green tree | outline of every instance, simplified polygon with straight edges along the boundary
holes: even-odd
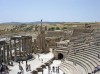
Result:
[[[58,27],[56,27],[56,30],[60,30],[60,28]]]
[[[54,31],[55,29],[55,27],[52,27],[47,30],[51,31]]]
[[[67,28],[67,27],[63,27],[62,30],[68,29]]]

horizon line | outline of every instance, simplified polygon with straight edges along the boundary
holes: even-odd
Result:
[[[48,22],[58,22],[61,23],[59,22],[71,23],[99,23],[100,21],[68,21],[70,22],[66,21],[42,21],[43,22],[43,23]],[[22,22],[18,21],[20,22],[16,21],[10,21],[12,22],[8,21],[10,22],[0,22],[0,24],[5,23],[30,23],[41,22],[41,21],[30,21],[24,22]]]

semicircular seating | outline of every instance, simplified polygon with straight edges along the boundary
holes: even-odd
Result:
[[[75,74],[73,73],[81,74],[85,74],[92,73],[94,70],[96,66],[100,65],[100,62],[98,60],[98,55],[100,52],[100,46],[92,45],[90,46],[88,46],[84,47],[84,51],[83,49],[79,49],[79,50],[75,52],[74,50],[71,50],[71,52],[68,57],[67,62],[69,60],[70,61],[74,63],[74,62],[82,68],[83,69],[80,69],[84,71],[81,73],[79,72],[77,66],[76,68],[77,70],[74,69],[74,67],[76,65],[70,66],[73,67],[73,68],[70,68],[67,63],[65,64],[63,63],[59,66],[64,67],[70,71],[70,74]],[[62,50],[65,51],[67,50]]]
[[[74,63],[69,63],[65,61],[59,66],[62,68],[66,68],[66,71],[67,69],[70,73],[68,74],[75,74],[73,73],[77,74],[80,74],[78,70],[73,64]],[[67,73],[68,73],[68,72],[67,71]]]
[[[100,57],[99,59],[98,54],[100,54],[100,30],[98,33],[95,29],[93,32],[89,33],[82,33],[76,36],[77,37],[72,37],[68,46],[70,47],[65,47],[67,48],[60,51],[63,53],[64,53],[64,52],[68,54],[66,55],[64,55],[64,59],[62,60],[65,60],[61,63],[60,67],[63,68],[64,71],[68,71],[70,72],[69,74],[94,74],[94,73],[95,69],[99,64],[100,66],[100,60],[99,62]],[[99,72],[95,73],[95,74],[99,74],[100,72]],[[67,74],[69,73],[65,72],[65,74]]]

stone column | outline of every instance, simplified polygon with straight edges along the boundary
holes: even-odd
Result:
[[[24,45],[25,47],[24,42],[24,38],[22,38],[22,49],[24,57],[25,55],[25,48]]]
[[[31,54],[31,48],[32,42],[31,41],[31,37],[29,37],[28,42],[28,46],[29,54]]]
[[[33,44],[32,40],[32,36],[31,39],[31,54],[32,52],[32,42]]]
[[[10,61],[12,58],[12,44],[11,41],[13,40],[10,40]]]
[[[40,33],[37,40],[38,41],[38,45],[37,43],[39,50],[40,48],[40,52],[42,52],[42,38]]]
[[[23,52],[24,50],[24,54],[26,61],[26,65],[27,63],[27,48],[25,47],[27,47],[26,43],[27,43],[25,36],[23,39],[23,45],[24,49]]]
[[[33,45],[34,43],[33,48],[32,50],[36,53],[37,50],[37,46],[36,39],[34,39],[34,42]]]
[[[2,58],[1,49],[1,44],[0,47],[0,58]],[[2,59],[0,59],[0,65],[2,63]]]
[[[17,60],[17,56],[16,45],[16,39],[14,39],[14,50],[15,54],[14,58],[15,56],[14,60],[16,61]]]
[[[28,43],[26,38],[24,38],[24,50],[25,48],[24,52],[25,50],[25,55],[27,55],[27,43]]]
[[[21,59],[21,39],[19,39],[19,55]]]
[[[29,38],[26,38],[25,41],[26,41],[25,46],[26,46],[26,50],[27,54],[30,54],[30,45]]]
[[[9,56],[9,45],[7,45],[7,64],[9,64],[9,59],[10,61]]]
[[[3,62],[6,63],[5,51],[5,44],[4,42],[3,49]]]
[[[29,42],[30,46],[29,44],[29,49],[30,49],[29,53],[32,53],[32,37],[30,37]]]

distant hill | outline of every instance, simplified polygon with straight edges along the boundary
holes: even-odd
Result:
[[[17,25],[26,24],[41,24],[41,22],[4,22],[6,23],[0,23],[1,24],[3,24],[8,25],[6,24],[10,25],[9,24],[13,25]],[[44,24],[62,24],[66,22],[64,22],[42,22]]]
[[[35,22],[8,22],[0,23],[0,24],[5,25],[10,25],[8,24],[13,25],[17,25],[28,24],[37,25],[42,23],[39,21]],[[44,24],[81,24],[88,23],[93,24],[100,23],[98,22],[41,22]]]
[[[0,23],[0,24],[5,25],[10,25],[8,24],[13,25],[21,25],[23,23],[17,22],[3,22],[5,23]]]

